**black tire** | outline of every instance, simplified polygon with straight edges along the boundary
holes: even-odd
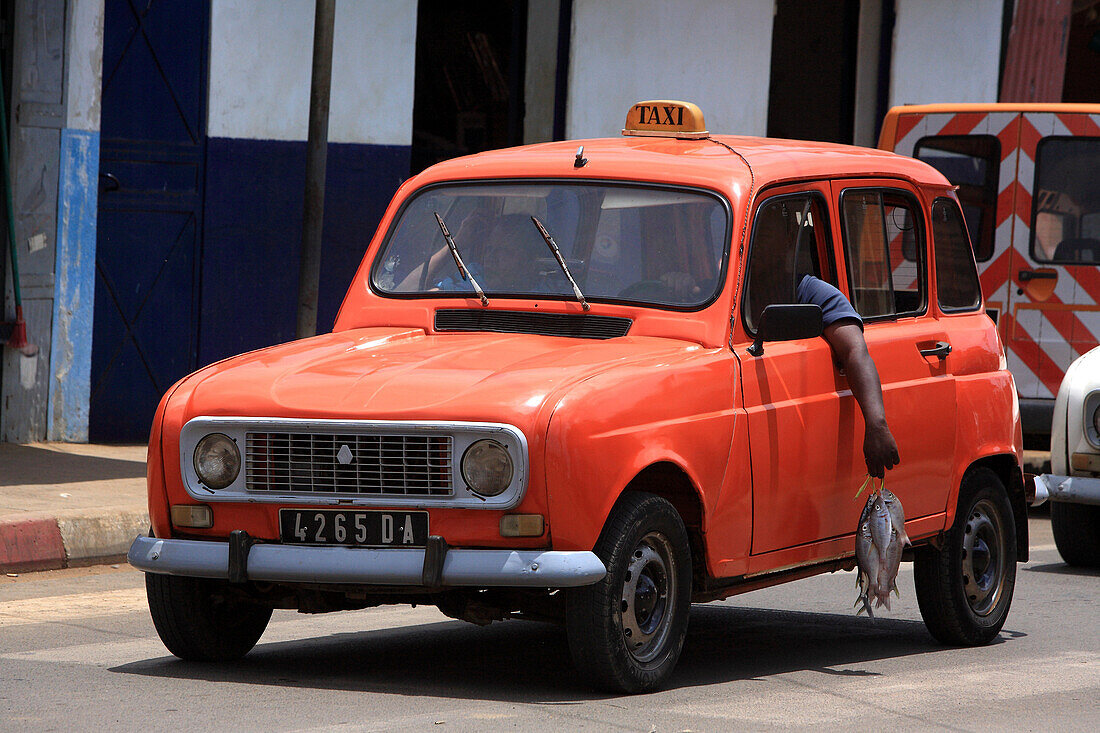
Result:
[[[240,659],[252,649],[266,628],[272,613],[272,608],[233,597],[224,581],[146,573],[147,596],[154,625],[162,641],[171,653],[184,660],[201,661],[230,661]]]
[[[915,586],[919,609],[929,631],[940,642],[951,645],[972,646],[986,644],[996,637],[1005,622],[1011,603],[1016,572],[1016,542],[1014,517],[1004,485],[995,473],[984,467],[967,472],[961,485],[957,514],[952,528],[945,534],[941,549],[921,547],[916,554],[914,561]]]
[[[615,692],[636,693],[655,689],[667,680],[678,661],[686,633],[690,609],[692,570],[688,536],[680,515],[667,500],[647,493],[626,493],[617,502],[593,550],[606,564],[608,573],[599,583],[570,591],[567,600],[566,627],[570,650],[576,667],[596,687]]]
[[[1059,553],[1064,561],[1071,566],[1088,567],[1100,567],[1100,506],[1067,503],[1063,502],[1051,502],[1050,510],[1053,535]]]

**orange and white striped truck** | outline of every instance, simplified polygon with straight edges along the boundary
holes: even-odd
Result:
[[[1071,362],[1100,344],[1100,181],[1095,174],[1100,168],[1100,104],[1005,104],[943,104],[902,106],[891,109],[884,120],[878,148],[918,158],[937,168],[956,186],[974,248],[987,311],[997,324],[1019,395],[1026,443],[1045,448],[1059,386]]]

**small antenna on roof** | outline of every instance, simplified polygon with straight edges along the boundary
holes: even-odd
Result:
[[[583,157],[584,150],[583,145],[578,148],[575,156],[574,167],[577,168],[583,168],[588,161],[588,159]]]

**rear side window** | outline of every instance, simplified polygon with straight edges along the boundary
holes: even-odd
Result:
[[[1100,188],[1096,182],[1096,173],[1100,168],[1100,138],[1072,137],[1048,137],[1040,141],[1037,149],[1030,248],[1032,257],[1036,262],[1073,265],[1100,265]]]
[[[962,216],[956,203],[952,199],[940,198],[934,202],[932,209],[932,230],[937,286],[937,300],[942,310],[947,311],[975,310],[981,303],[981,292],[979,282]]]
[[[923,312],[926,289],[926,269],[924,265],[924,244],[919,205],[908,195],[890,189],[849,189],[841,197],[843,232],[852,304],[864,319],[886,318]]]
[[[996,222],[996,208],[1000,172],[1001,146],[999,139],[992,135],[966,135],[962,136],[934,136],[922,138],[915,146],[914,156],[938,169],[950,182],[958,187],[958,194],[967,226],[972,237],[975,257],[981,263],[993,257]]]
[[[835,286],[837,282],[827,221],[828,217],[823,196],[807,192],[776,196],[766,201],[759,208],[753,222],[753,230],[743,309],[745,327],[754,334],[761,315],[766,305],[798,303],[795,288],[804,275],[813,275]]]

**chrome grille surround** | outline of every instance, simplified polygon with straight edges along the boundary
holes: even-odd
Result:
[[[180,468],[188,494],[202,502],[237,501],[290,504],[409,506],[422,507],[443,506],[489,509],[510,509],[519,503],[526,489],[528,473],[527,443],[523,433],[513,426],[495,423],[416,421],[347,421],[277,418],[196,417],[185,424],[180,437]],[[461,459],[467,448],[482,438],[491,438],[505,445],[511,455],[515,469],[512,485],[497,497],[481,497],[468,489],[461,475]],[[231,437],[241,449],[242,469],[236,480],[224,489],[214,490],[203,485],[193,470],[193,454],[198,441],[214,431]]]

